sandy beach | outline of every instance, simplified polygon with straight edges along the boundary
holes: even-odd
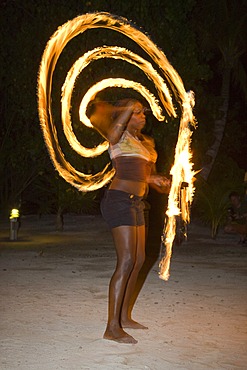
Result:
[[[110,232],[101,216],[84,216],[66,215],[64,231],[56,232],[54,223],[55,217],[51,215],[40,218],[36,216],[27,216],[22,219],[17,241],[9,241],[9,222],[0,222],[0,227],[1,335],[0,370],[46,370],[113,369],[158,370],[247,369],[247,246],[237,245],[238,237],[225,234],[221,231],[215,241],[210,238],[210,229],[191,223],[188,228],[188,240],[179,246],[174,246],[169,281],[163,281],[158,277],[159,247],[157,235],[150,233],[147,248],[147,259],[140,278],[140,291],[134,310],[134,318],[148,327],[148,330],[128,330],[138,341],[136,345],[122,344],[102,339],[107,317],[108,284],[115,265],[115,252]]]

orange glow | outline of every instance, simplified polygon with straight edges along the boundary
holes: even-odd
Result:
[[[172,176],[172,182],[168,200],[168,207],[166,213],[168,217],[163,236],[162,241],[166,248],[166,254],[161,260],[159,266],[160,269],[159,274],[160,278],[167,281],[169,277],[170,261],[172,253],[172,247],[176,232],[176,216],[181,215],[182,220],[187,224],[190,220],[190,216],[189,207],[193,199],[194,191],[193,180],[195,173],[192,169],[193,165],[192,160],[192,154],[190,149],[190,145],[192,132],[189,127],[189,123],[195,126],[195,122],[192,110],[194,103],[193,93],[189,92],[187,96],[187,100],[183,103],[183,111],[180,126],[177,144],[176,144],[174,164],[170,172]],[[183,182],[188,183],[187,187],[181,190],[181,186]]]
[[[73,131],[70,114],[71,104],[71,98],[76,79],[91,62],[103,58],[111,58],[123,60],[142,70],[153,83],[157,92],[158,99],[144,86],[139,83],[121,78],[107,78],[97,83],[88,90],[82,99],[79,111],[81,123],[93,129],[92,125],[86,114],[88,104],[94,99],[98,92],[109,87],[131,88],[139,92],[147,101],[155,117],[160,121],[164,121],[165,118],[162,113],[162,109],[166,110],[167,114],[172,117],[176,117],[176,109],[173,103],[171,93],[181,106],[182,114],[174,164],[171,173],[173,177],[167,212],[168,221],[165,233],[166,256],[160,261],[160,278],[167,280],[173,240],[176,223],[175,216],[181,213],[184,220],[189,221],[189,212],[188,205],[192,200],[194,190],[191,180],[193,175],[191,159],[190,144],[191,132],[189,128],[189,123],[195,126],[192,110],[192,97],[186,93],[181,78],[168,61],[164,53],[143,33],[134,27],[125,19],[103,12],[80,15],[69,21],[57,29],[48,42],[41,60],[38,79],[38,107],[41,126],[46,144],[53,163],[60,175],[68,182],[81,191],[91,191],[101,188],[111,180],[114,174],[114,169],[109,170],[109,162],[102,171],[94,175],[85,174],[77,170],[67,161],[58,141],[56,126],[53,121],[51,102],[51,95],[53,74],[59,57],[68,42],[78,35],[88,30],[96,28],[107,28],[121,33],[135,42],[143,49],[156,65],[159,73],[154,68],[152,64],[134,53],[122,47],[114,46],[102,46],[89,51],[77,60],[68,72],[61,93],[61,113],[63,129],[67,140],[73,150],[83,157],[96,157],[109,148],[106,141],[94,148],[86,148],[80,144]],[[181,184],[184,181],[188,182],[189,186],[183,196],[182,206],[180,211],[178,202]],[[169,89],[164,80],[164,79],[169,83]]]

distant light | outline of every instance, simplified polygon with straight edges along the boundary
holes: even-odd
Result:
[[[12,209],[10,215],[11,216],[8,218],[12,219],[20,217],[19,216],[19,210],[17,209]]]

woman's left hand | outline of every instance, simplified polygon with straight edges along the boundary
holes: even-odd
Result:
[[[164,193],[168,193],[170,189],[171,184],[171,180],[162,175],[151,175],[149,178],[148,183],[155,188],[160,192]]]

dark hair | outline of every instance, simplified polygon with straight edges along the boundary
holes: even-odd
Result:
[[[122,107],[126,106],[129,102],[138,103],[140,102],[136,99],[130,98],[126,98],[124,99],[118,100],[115,104],[115,106]]]
[[[129,102],[132,102],[133,104],[138,103],[142,104],[139,100],[131,98],[126,98],[118,101],[113,106],[117,108],[126,107]],[[113,109],[112,117],[113,121],[121,114],[121,110],[119,109],[115,109],[114,111]]]
[[[90,101],[87,107],[86,114],[89,118],[90,118],[95,111],[95,110],[97,103],[100,103],[101,101],[100,99],[96,97],[94,100]]]
[[[239,193],[235,191],[232,191],[229,195],[229,199],[232,197],[240,197]]]

